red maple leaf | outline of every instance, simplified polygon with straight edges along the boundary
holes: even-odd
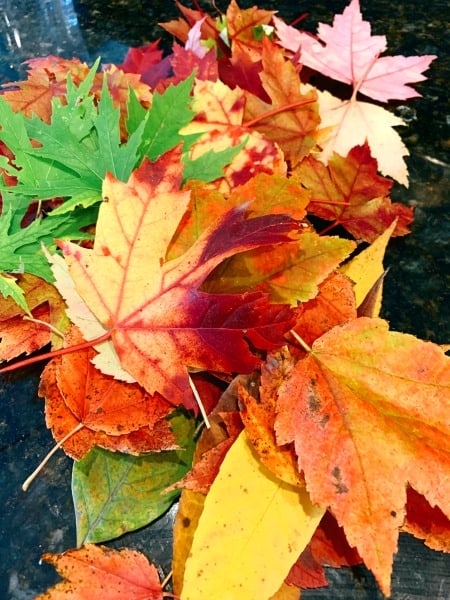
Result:
[[[226,373],[249,372],[260,364],[260,360],[250,350],[248,342],[259,349],[273,349],[282,344],[284,333],[292,326],[294,313],[287,305],[269,304],[267,295],[258,292],[238,294],[208,294],[198,289],[212,270],[225,258],[252,248],[287,241],[289,233],[297,230],[297,223],[284,215],[264,216],[246,220],[243,207],[233,209],[223,215],[180,257],[166,262],[167,248],[189,204],[189,193],[180,191],[181,169],[178,149],[163,156],[155,164],[145,161],[126,184],[107,176],[103,189],[104,201],[100,209],[94,246],[92,250],[69,243],[63,243],[64,254],[79,294],[106,332],[102,339],[111,338],[122,366],[151,394],[157,391],[174,404],[182,403],[191,408],[195,406],[190,388],[188,369],[217,371]]]

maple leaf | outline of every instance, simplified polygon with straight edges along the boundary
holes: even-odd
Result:
[[[279,389],[278,416],[275,425],[278,444],[294,442],[300,468],[304,473],[307,487],[313,501],[324,507],[328,507],[344,530],[350,545],[355,546],[365,563],[374,573],[384,594],[389,594],[392,560],[397,548],[398,530],[404,520],[407,484],[449,516],[450,420],[450,361],[439,346],[419,340],[413,336],[389,331],[387,323],[380,319],[362,317],[333,328],[315,341],[308,355],[297,363]]]
[[[202,21],[202,25],[201,28],[204,33],[205,38],[208,38],[215,34],[218,38],[218,34],[215,21],[212,17],[205,13],[198,10],[194,10],[184,6],[180,2],[176,1],[176,5],[185,18],[181,18],[167,22],[159,23],[160,26],[173,35],[183,43],[187,42],[190,30],[197,22]]]
[[[169,60],[174,73],[174,81],[180,81],[185,79],[194,69],[196,73],[196,79],[216,81],[219,78],[217,57],[214,50],[210,50],[203,56],[199,56],[192,51],[184,48],[175,43],[173,46],[173,53]]]
[[[126,144],[120,144],[120,110],[114,108],[105,78],[98,108],[95,106],[94,97],[90,94],[97,66],[97,62],[78,87],[68,78],[66,102],[62,103],[60,97],[52,100],[52,118],[49,125],[35,115],[30,119],[26,119],[20,114],[14,114],[8,104],[0,98],[0,114],[9,125],[0,131],[0,136],[14,154],[14,164],[9,167],[10,174],[17,177],[18,185],[1,190],[17,195],[28,196],[42,200],[59,197],[72,198],[72,203],[66,203],[65,210],[72,209],[83,201],[85,207],[99,201],[102,179],[108,170],[118,177],[127,178],[137,162],[137,152],[140,141],[139,134],[132,135]],[[29,138],[38,141],[40,147],[34,147]]]
[[[14,300],[24,311],[29,313],[30,309],[24,296],[23,291],[15,280],[15,274],[26,273],[33,274],[49,282],[53,281],[53,277],[41,248],[42,244],[46,245],[50,250],[56,248],[54,238],[70,240],[83,240],[92,236],[79,230],[92,223],[95,218],[95,214],[92,208],[84,211],[76,210],[75,213],[34,219],[25,227],[21,226],[26,210],[20,204],[13,201],[10,194],[3,193],[3,209],[0,218],[0,262],[2,273],[0,273],[0,293],[5,297],[11,296]]]
[[[153,42],[137,48],[133,47],[129,48],[125,56],[124,61],[120,66],[123,71],[129,73],[136,73],[141,76],[141,80],[153,89],[159,80],[168,76],[170,69],[170,64],[168,60],[163,58],[163,50],[159,49],[159,39],[155,42]]]
[[[353,86],[354,93],[359,92],[381,102],[386,102],[391,99],[403,100],[421,95],[407,84],[426,80],[422,73],[437,56],[431,55],[406,57],[402,56],[388,57],[378,57],[387,47],[385,36],[372,36],[370,24],[362,19],[358,0],[352,0],[342,13],[334,16],[333,27],[320,22],[318,30],[318,39],[296,30],[275,17],[276,32],[282,46],[296,53],[300,50],[300,62],[324,75]]]
[[[302,303],[299,307],[295,326],[293,330],[309,345],[333,327],[357,317],[354,289],[351,280],[340,273],[333,273],[319,285],[319,293],[309,301]]]
[[[7,174],[17,178],[17,186],[0,185],[1,191],[17,197],[23,202],[23,197],[42,200],[59,197],[66,198],[65,202],[53,211],[53,216],[72,211],[78,204],[87,207],[100,202],[102,182],[107,171],[123,181],[128,179],[132,171],[147,155],[152,161],[181,142],[186,142],[188,148],[196,138],[188,138],[180,134],[180,129],[191,121],[194,115],[189,106],[193,75],[176,86],[171,86],[162,94],[154,94],[151,106],[148,110],[142,106],[136,92],[131,93],[126,104],[128,139],[122,143],[121,123],[123,119],[120,106],[114,106],[113,94],[120,99],[124,97],[123,85],[126,80],[117,69],[110,69],[103,77],[102,89],[97,103],[92,92],[97,62],[78,87],[68,77],[65,103],[59,98],[53,98],[51,123],[46,123],[34,115],[30,120],[15,111],[0,97],[0,117],[3,125],[0,131],[0,138],[14,154],[13,162],[2,162]],[[213,155],[214,175],[221,174],[221,169],[239,149]],[[198,179],[202,179],[203,163],[189,166]],[[31,140],[37,141],[40,147],[35,147]],[[111,92],[107,81],[111,82]]]
[[[115,550],[102,546],[87,544],[81,548],[67,551],[60,555],[47,553],[43,555],[42,560],[53,565],[65,580],[57,584],[46,592],[37,596],[35,600],[61,600],[65,599],[80,600],[88,598],[92,600],[120,600],[124,598],[131,600],[163,600],[163,594],[157,570],[142,553],[128,549]]]
[[[150,393],[159,392],[172,403],[193,407],[187,368],[227,372],[249,372],[260,363],[250,351],[246,339],[259,348],[271,349],[282,343],[283,335],[292,323],[293,313],[284,305],[269,305],[266,295],[258,293],[235,295],[215,295],[202,292],[197,289],[219,263],[233,254],[264,245],[282,242],[289,239],[288,234],[297,229],[297,223],[287,216],[266,216],[245,220],[244,209],[240,208],[229,211],[208,229],[184,255],[166,262],[165,258],[168,246],[189,203],[189,193],[180,190],[182,171],[178,150],[167,153],[155,163],[144,162],[126,184],[107,176],[103,188],[103,196],[108,199],[100,207],[94,246],[92,250],[68,243],[63,244],[63,251],[72,277],[83,300],[108,333],[103,338],[110,336],[123,367]]]
[[[247,9],[240,9],[236,1],[232,0],[228,6],[226,14],[226,23],[227,39],[231,46],[232,54],[236,53],[247,56],[252,61],[258,61],[261,57],[261,45],[260,36],[256,33],[263,27],[269,25],[275,12],[262,9],[255,6]]]
[[[270,354],[261,368],[261,384],[259,390],[258,398],[254,397],[244,385],[239,385],[239,400],[241,408],[241,416],[248,438],[258,454],[262,463],[273,473],[283,481],[292,485],[304,487],[304,481],[295,464],[295,456],[291,446],[281,448],[276,442],[274,430],[274,425],[276,416],[277,392],[281,382],[287,377],[294,363],[293,359],[286,348],[274,353]]]
[[[344,156],[355,146],[369,144],[373,157],[377,159],[379,169],[382,174],[393,178],[406,187],[408,186],[408,169],[403,157],[408,156],[409,152],[397,131],[393,127],[407,125],[402,119],[380,106],[356,100],[353,96],[350,100],[343,101],[327,92],[318,91],[319,109],[321,125],[317,133],[318,146],[322,149],[317,155],[320,160],[327,164],[334,151]]]
[[[309,206],[310,212],[324,219],[334,221],[328,229],[336,225],[343,225],[355,238],[372,242],[398,217],[397,224],[392,236],[404,235],[409,232],[408,226],[412,220],[412,209],[399,203],[392,203],[388,195],[393,182],[377,174],[377,162],[371,155],[368,144],[352,148],[345,159],[334,153],[327,166],[310,155],[296,168],[296,174],[306,188],[310,191],[313,202]]]
[[[183,135],[197,135],[198,137],[189,149],[189,156],[195,163],[211,153],[211,149],[218,151],[229,151],[235,149],[235,155],[228,166],[224,169],[222,178],[214,183],[214,187],[224,193],[230,193],[233,188],[246,182],[260,172],[271,174],[276,173],[282,175],[286,174],[286,166],[283,155],[278,145],[266,137],[242,124],[244,113],[245,96],[242,90],[238,88],[232,90],[219,80],[214,82],[208,81],[196,81],[194,87],[194,94],[192,107],[196,114],[194,120],[182,130]],[[196,171],[201,173],[201,168]]]
[[[27,81],[7,83],[2,85],[3,91],[2,96],[11,106],[15,112],[19,112],[30,118],[34,114],[46,122],[50,123],[52,108],[51,102],[53,97],[62,97],[66,95],[66,84],[69,72],[73,82],[79,83],[88,75],[89,71],[87,64],[75,59],[68,60],[51,55],[44,58],[36,58],[28,60],[25,64],[29,67]]]
[[[22,353],[29,354],[43,347],[51,341],[55,342],[55,336],[51,333],[50,325],[60,331],[64,330],[67,324],[67,318],[65,314],[65,306],[55,287],[32,275],[24,274],[17,276],[17,286],[23,294],[26,309],[13,298],[4,298],[0,303],[0,321],[1,325],[0,348],[0,360],[10,360]],[[33,320],[23,319],[28,309],[31,313]],[[47,322],[49,327],[44,326]]]
[[[250,93],[246,92],[245,120],[248,124],[255,121],[255,128],[262,133],[269,139],[279,144],[285,154],[286,158],[291,161],[294,166],[306,156],[316,144],[315,133],[319,123],[319,119],[316,93],[312,91],[302,94],[300,90],[300,80],[297,72],[291,62],[284,58],[282,50],[269,40],[264,38],[262,48],[262,71],[259,75],[264,89],[271,100],[271,105]],[[276,113],[275,109],[282,109],[286,108]]]
[[[331,236],[320,236],[316,233],[305,231],[294,241],[279,246],[253,250],[232,258],[218,267],[204,285],[205,290],[215,292],[226,290],[233,293],[257,289],[268,292],[273,302],[284,302],[296,306],[299,301],[305,302],[315,297],[318,292],[318,287],[341,262],[351,254],[355,247],[354,242]]]
[[[159,396],[152,397],[136,383],[125,383],[103,374],[92,365],[91,360],[97,353],[91,348],[54,358],[46,367],[42,373],[39,390],[39,394],[46,399],[46,424],[51,430],[56,441],[61,442],[74,432],[63,444],[64,452],[78,461],[95,445],[108,449],[137,454],[144,452],[173,449],[176,443],[168,422],[164,419],[174,408]],[[79,344],[84,340],[76,330],[72,330],[65,337],[66,346]],[[79,429],[80,423],[84,427]]]

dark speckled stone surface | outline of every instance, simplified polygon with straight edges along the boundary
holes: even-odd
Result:
[[[450,201],[448,195],[450,113],[447,94],[449,61],[447,26],[449,14],[448,4],[442,0],[419,2],[377,0],[373,2],[361,0],[364,17],[371,21],[374,34],[387,34],[390,54],[438,54],[439,58],[427,74],[430,79],[418,86],[425,98],[396,106],[397,113],[408,121],[409,127],[401,133],[411,152],[409,162],[411,181],[409,190],[396,186],[393,198],[416,206],[416,216],[413,235],[393,241],[386,260],[391,268],[386,279],[384,314],[394,329],[412,333],[439,343],[450,342],[449,311]],[[70,488],[71,463],[63,454],[56,455],[26,494],[20,489],[21,484],[53,444],[44,422],[42,401],[37,398],[37,385],[41,366],[4,377],[0,382],[0,507],[0,598],[7,600],[29,600],[59,579],[50,566],[38,564],[44,551],[60,552],[75,545],[74,519]],[[74,0],[1,0],[0,5],[0,81],[14,80],[25,75],[21,62],[34,56],[59,54],[69,58],[75,56],[91,62],[100,54],[105,62],[121,62],[128,45],[137,45],[162,37],[167,45],[171,41],[155,24],[178,15],[174,2]],[[403,535],[394,567],[392,599],[397,600],[450,600],[450,556],[428,550],[419,540]],[[302,592],[304,600],[373,600],[382,598],[369,572],[360,567],[353,569],[328,570],[330,588]],[[172,510],[155,524],[114,542],[114,546],[132,546],[145,552],[167,573],[170,568]],[[341,12],[347,2],[334,0],[314,2],[265,2],[261,0],[260,7],[277,10],[288,22],[307,10],[311,16],[303,25],[314,32],[318,21],[330,22],[334,12]],[[242,8],[254,3],[240,1]]]

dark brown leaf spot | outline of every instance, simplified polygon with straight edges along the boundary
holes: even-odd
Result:
[[[337,493],[340,494],[346,493],[349,491],[347,486],[344,483],[342,479],[342,475],[339,466],[335,466],[331,473],[334,479],[336,480],[334,484],[336,488]]]

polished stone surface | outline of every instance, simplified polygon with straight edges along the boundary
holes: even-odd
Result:
[[[402,135],[411,152],[410,161],[411,182],[409,190],[396,186],[393,197],[417,207],[413,235],[393,241],[385,262],[391,266],[386,282],[384,315],[389,319],[393,328],[441,343],[450,342],[449,311],[450,301],[449,288],[450,278],[449,257],[450,221],[448,189],[449,163],[449,110],[447,92],[449,65],[447,28],[448,6],[445,1],[417,2],[379,0],[375,2],[361,1],[364,18],[371,20],[374,34],[387,34],[390,54],[438,54],[439,58],[427,74],[431,78],[418,86],[425,97],[396,107],[396,111],[410,123]],[[29,600],[59,578],[50,566],[38,564],[44,551],[60,552],[75,545],[74,517],[70,491],[71,463],[63,454],[54,457],[27,493],[21,492],[21,484],[54,443],[45,427],[42,401],[37,398],[37,384],[41,367],[34,367],[0,380],[0,446],[1,456],[0,487],[0,599]],[[99,54],[105,62],[121,62],[128,45],[138,45],[162,37],[167,45],[171,41],[155,23],[179,16],[174,3],[131,0],[3,0],[0,4],[0,82],[24,77],[23,61],[34,56],[58,53],[68,58],[75,56],[91,63]],[[397,600],[448,600],[450,596],[450,556],[427,550],[420,541],[407,536],[401,536],[399,553],[394,566],[392,599]],[[364,568],[329,570],[330,588],[302,592],[304,600],[338,599],[347,600],[382,599],[372,577]],[[172,511],[156,524],[139,532],[127,535],[112,544],[116,546],[129,545],[145,552],[167,573],[170,567],[171,523],[174,515]],[[277,10],[288,22],[307,10],[310,15],[304,26],[314,31],[318,21],[329,22],[334,12],[341,12],[347,2],[332,0],[325,2],[260,2],[260,7]],[[240,1],[242,8],[255,3]]]

